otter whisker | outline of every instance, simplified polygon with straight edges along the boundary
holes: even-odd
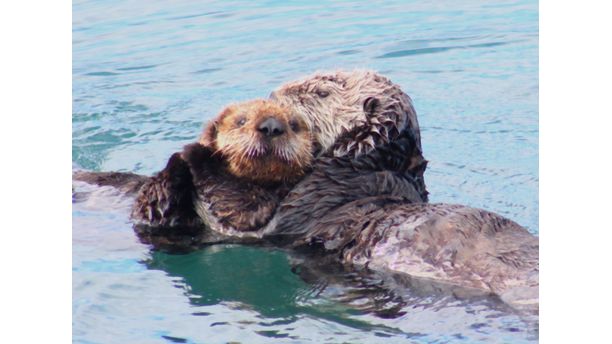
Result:
[[[219,149],[219,148],[215,150],[214,150],[211,155],[212,156],[223,155],[223,149]]]

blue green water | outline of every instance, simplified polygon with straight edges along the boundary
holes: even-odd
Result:
[[[163,167],[168,156],[196,137],[205,121],[230,102],[266,96],[279,85],[318,70],[372,68],[389,77],[413,98],[420,122],[425,155],[430,162],[426,176],[431,201],[459,203],[499,212],[538,234],[538,4],[534,1],[387,1],[383,3],[357,2],[264,1],[260,2],[144,1],[73,1],[73,164],[92,170],[119,170],[150,174]],[[187,255],[170,255],[151,251],[134,237],[128,218],[129,204],[110,195],[93,201],[73,204],[73,335],[76,343],[156,343],[379,342],[521,342],[537,340],[538,322],[483,303],[452,300],[447,297],[404,294],[400,313],[386,317],[359,305],[368,301],[367,288],[350,278],[336,278],[333,273],[313,280],[295,272],[295,257],[284,252],[252,247],[217,246]],[[359,295],[348,303],[348,295]]]

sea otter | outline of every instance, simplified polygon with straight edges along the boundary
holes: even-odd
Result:
[[[300,178],[256,178],[252,182],[246,173],[238,177],[230,166],[235,154],[244,158],[261,157],[229,149],[223,154],[218,143],[231,141],[218,140],[243,122],[231,111],[208,127],[199,142],[172,156],[166,168],[154,177],[147,180],[141,189],[133,217],[147,229],[139,233],[157,238],[159,244],[170,237],[169,245],[198,245],[222,241],[238,242],[253,241],[315,252],[340,262],[383,271],[398,272],[492,293],[517,307],[537,305],[538,269],[538,239],[516,224],[498,215],[482,210],[461,206],[422,203],[421,182],[412,172],[414,152],[419,152],[417,136],[411,128],[403,128],[393,140],[373,146],[368,152],[340,155],[336,149],[323,149],[303,174],[295,168],[281,170],[299,174]],[[260,132],[256,125],[244,127],[243,135],[277,133],[273,125]],[[374,100],[366,99],[362,107],[365,112],[372,108]],[[244,208],[241,204],[254,194],[254,203]],[[309,123],[301,123],[305,126],[297,131],[310,134]],[[242,192],[241,187],[255,187],[257,191]],[[184,242],[175,241],[177,233],[187,238]],[[224,205],[215,211],[216,201]],[[254,214],[258,221],[249,222]],[[181,233],[183,227],[191,229]],[[256,115],[256,123],[262,119]]]
[[[403,129],[410,129],[413,133],[416,145],[410,157],[410,165],[406,172],[411,174],[417,183],[417,189],[423,201],[427,201],[427,192],[424,178],[424,174],[427,164],[422,151],[419,126],[415,109],[409,96],[387,78],[375,72],[366,70],[319,72],[300,80],[284,84],[270,94],[270,98],[303,116],[313,133],[317,150],[319,155],[329,151],[329,155],[337,157],[344,156],[356,157],[372,150],[377,146],[394,140]]]
[[[238,235],[242,232],[258,229],[266,223],[272,215],[278,203],[291,187],[308,169],[312,160],[311,136],[305,124],[299,116],[294,116],[287,109],[265,100],[256,100],[232,105],[226,108],[213,120],[208,123],[198,142],[186,146],[181,153],[175,153],[163,170],[148,180],[139,190],[132,213],[135,224],[150,227],[199,227],[205,224],[215,232]]]
[[[294,183],[307,172],[312,160],[312,141],[310,132],[301,117],[292,115],[290,111],[268,100],[254,100],[228,106],[214,119],[207,124],[198,142],[185,146],[182,152],[173,154],[163,170],[151,177],[141,176],[130,173],[104,172],[100,173],[78,172],[73,175],[74,179],[100,185],[111,185],[127,193],[138,193],[131,213],[138,232],[144,235],[171,235],[177,238],[186,233],[191,236],[205,234],[203,228],[207,227],[207,232],[240,236],[240,232],[249,231],[261,228],[271,217],[278,203]]]

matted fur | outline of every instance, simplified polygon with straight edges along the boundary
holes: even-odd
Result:
[[[416,113],[409,96],[387,78],[375,72],[366,70],[319,72],[300,80],[287,83],[271,93],[270,98],[289,108],[295,113],[302,116],[311,130],[319,154],[328,153],[335,157],[348,156],[354,158],[373,150],[378,146],[388,143],[396,139],[402,130],[411,130],[415,139],[415,148],[411,153],[408,171],[418,183],[418,190],[426,201],[427,195],[424,174],[427,164],[422,152],[419,126]]]
[[[279,103],[288,107],[304,117],[322,151],[334,146],[334,154],[338,156],[350,153],[357,155],[366,153],[379,144],[393,139],[407,126],[413,130],[419,150],[421,150],[420,131],[415,111],[409,96],[387,78],[372,71],[364,70],[349,71],[319,72],[297,81],[286,83],[272,93],[270,97]],[[338,137],[356,127],[368,127],[366,132],[362,132],[361,140],[350,146],[342,146],[335,144]]]
[[[301,117],[293,115],[287,108],[267,100],[253,100],[231,105],[225,108],[213,121],[209,122],[199,140],[201,144],[212,148],[221,154],[226,160],[230,173],[238,177],[242,177],[257,182],[272,182],[296,180],[303,176],[305,170],[310,164],[312,160],[312,140],[310,131]],[[257,130],[259,125],[268,118],[274,118],[282,124],[284,131],[281,135],[273,137],[267,137]]]
[[[305,193],[296,186],[281,204],[266,236],[280,235],[279,242],[286,241],[291,248],[301,248],[317,246],[344,264],[352,264],[374,270],[405,274],[414,277],[496,295],[514,308],[530,311],[537,311],[539,303],[539,239],[516,223],[497,214],[485,210],[452,204],[411,203],[404,198],[390,195],[363,198],[350,202],[333,200],[335,204],[330,207],[328,199],[344,192],[339,188],[326,187],[327,182],[323,180],[321,190]],[[299,207],[294,206],[297,200]]]

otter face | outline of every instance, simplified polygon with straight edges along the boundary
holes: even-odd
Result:
[[[378,96],[392,85],[389,80],[371,71],[355,71],[353,72],[337,72],[313,75],[303,80],[286,84],[271,93],[270,98],[282,105],[288,107],[303,116],[313,133],[314,138],[319,145],[321,150],[325,150],[331,146],[342,133],[362,124],[367,121],[368,112],[374,111],[373,102],[366,101]]]
[[[264,183],[296,180],[302,176],[312,160],[312,140],[310,130],[302,118],[294,115],[286,108],[265,100],[256,100],[232,105],[223,110],[215,120],[208,124],[200,139],[200,143],[213,148],[222,155],[227,162],[230,173],[238,177]]]

